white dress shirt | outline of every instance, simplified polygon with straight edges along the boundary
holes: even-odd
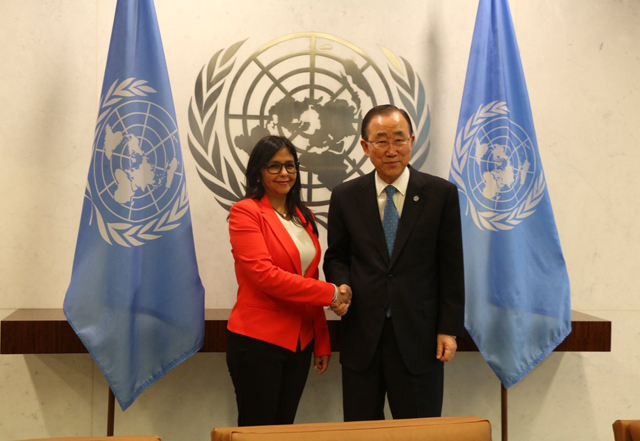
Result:
[[[397,191],[393,196],[393,201],[398,212],[400,219],[402,215],[402,211],[406,195],[410,173],[410,172],[407,166],[401,175],[391,184],[388,184],[381,179],[376,172],[375,175],[375,180],[377,199],[381,221],[383,220],[384,210],[387,198],[385,188],[389,185],[391,185],[395,187]]]

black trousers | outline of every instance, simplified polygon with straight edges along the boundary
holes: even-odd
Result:
[[[309,372],[313,345],[313,341],[303,350],[292,352],[276,345],[228,331],[227,363],[235,391],[238,410],[238,426],[272,425],[279,424],[293,424],[298,406]]]
[[[366,370],[361,372],[342,367],[344,421],[384,420],[385,393],[388,397],[389,405],[394,419],[427,417],[440,417],[442,408],[444,375],[442,366],[427,374],[415,375],[410,373],[403,362],[394,331],[392,318],[386,319],[381,338],[371,364]]]

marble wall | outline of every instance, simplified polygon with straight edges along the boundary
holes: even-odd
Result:
[[[572,286],[572,308],[613,321],[612,353],[553,353],[509,392],[510,438],[521,440],[612,440],[611,425],[615,419],[640,418],[640,310],[636,288],[640,283],[635,247],[640,247],[640,189],[632,186],[640,158],[640,2],[634,0],[578,1],[510,0],[526,76],[543,164]],[[114,0],[3,0],[0,4],[0,182],[0,318],[19,308],[60,308],[69,281],[115,4]],[[253,50],[277,37],[298,32],[324,32],[337,35],[374,54],[381,45],[410,61],[425,84],[433,120],[430,137],[432,148],[425,170],[444,177],[448,174],[477,3],[469,0],[387,2],[383,1],[328,0],[324,2],[258,1],[155,0],[172,86],[187,172],[198,259],[206,292],[206,306],[229,308],[233,302],[235,287],[226,229],[226,214],[197,176],[195,164],[187,149],[187,111],[197,73],[213,54],[244,38]],[[105,433],[108,386],[88,355],[1,355],[0,363],[0,440]],[[166,441],[206,440],[212,427],[235,425],[234,397],[223,354],[196,354],[144,393],[126,412],[116,411],[116,434],[158,434]],[[479,354],[461,353],[446,368],[445,415],[477,415],[491,418],[495,440],[500,439],[500,384]],[[326,375],[310,377],[296,421],[340,421],[340,370],[336,355]]]

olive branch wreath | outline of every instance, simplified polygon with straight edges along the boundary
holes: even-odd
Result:
[[[148,241],[163,237],[159,234],[176,228],[180,225],[179,221],[189,208],[189,201],[185,183],[183,182],[180,195],[170,209],[166,211],[162,217],[153,219],[146,223],[137,225],[121,222],[106,222],[93,200],[93,195],[89,184],[87,181],[85,196],[92,204],[91,216],[89,220],[91,226],[95,214],[97,225],[101,236],[109,245],[113,245],[112,240],[123,247],[139,246],[143,245]],[[139,96],[146,96],[150,93],[158,93],[155,89],[146,85],[147,81],[129,78],[119,83],[116,79],[100,102],[100,109],[94,136],[94,151],[97,146],[99,133],[104,125],[106,116],[110,113],[111,107],[119,102],[124,98]]]
[[[431,119],[430,110],[426,102],[426,95],[424,85],[410,64],[406,59],[401,57],[402,65],[398,58],[389,50],[381,46],[379,46],[382,51],[389,61],[389,71],[397,86],[397,91],[404,108],[410,116],[416,126],[414,132],[418,134],[414,144],[417,146],[411,162],[412,166],[419,170],[425,163],[430,151],[430,142],[429,138]],[[404,74],[406,70],[406,79],[402,78],[399,74]]]
[[[541,171],[530,194],[513,210],[505,213],[490,211],[477,211],[462,176],[468,160],[469,152],[480,125],[488,119],[509,113],[506,102],[500,101],[494,101],[484,106],[480,105],[478,109],[468,120],[466,124],[459,132],[456,138],[452,160],[451,176],[458,185],[459,190],[467,197],[468,202],[467,209],[471,214],[473,221],[481,231],[485,229],[492,231],[509,230],[513,228],[535,212],[535,208],[543,197],[546,184]]]
[[[196,169],[203,183],[217,196],[216,201],[229,212],[232,205],[243,197],[244,191],[237,179],[229,161],[222,156],[218,135],[213,129],[218,110],[217,101],[221,94],[224,86],[224,81],[231,71],[236,61],[234,57],[246,39],[232,45],[225,50],[218,51],[201,70],[196,80],[195,93],[195,101],[192,97],[189,106],[189,122],[190,132],[188,138],[188,145],[197,165]],[[228,183],[224,179],[225,170],[228,178]]]
[[[122,100],[122,97],[147,96],[147,93],[157,93],[157,91],[149,86],[146,85],[147,81],[143,80],[135,80],[135,78],[129,78],[118,84],[118,80],[115,80],[107,92],[102,98],[100,102],[100,110],[96,125],[96,135],[101,128],[103,120],[109,113],[110,107]],[[97,141],[96,137],[93,138]]]

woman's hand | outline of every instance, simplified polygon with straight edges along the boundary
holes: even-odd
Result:
[[[350,305],[352,296],[352,291],[349,285],[343,284],[338,289],[338,301],[330,305],[330,309],[338,316],[342,316],[346,314]]]
[[[324,355],[326,356],[314,357],[314,368],[317,370],[316,375],[319,375],[325,372],[329,364],[330,356],[328,355]]]

